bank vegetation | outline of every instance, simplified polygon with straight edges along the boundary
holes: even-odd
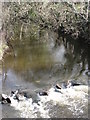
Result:
[[[27,36],[31,35],[30,36],[34,37],[39,38],[41,31],[43,31],[45,29],[49,29],[57,33],[58,37],[57,36],[56,44],[59,44],[60,39],[58,39],[62,36],[71,37],[73,40],[81,42],[82,44],[86,44],[88,47],[90,44],[90,4],[89,0],[86,2],[45,2],[20,2],[8,2],[2,3],[2,13],[3,15],[2,20],[2,24],[1,33],[3,37],[2,41],[11,49],[13,50],[12,41],[16,39],[22,40],[21,41],[21,43],[25,35]]]

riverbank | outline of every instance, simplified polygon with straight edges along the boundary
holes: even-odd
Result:
[[[0,46],[0,61],[2,61],[3,57],[3,56],[5,52],[8,48],[8,45],[7,47],[6,43],[1,43]]]
[[[2,65],[3,57],[5,52],[8,48],[8,47],[4,41],[3,43],[1,39],[0,44],[0,74],[2,74]]]

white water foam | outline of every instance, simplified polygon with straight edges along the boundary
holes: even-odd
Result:
[[[31,99],[33,98],[27,99],[24,97],[24,99],[22,101],[18,102],[18,101],[13,99],[12,97],[11,99],[12,103],[11,106],[15,107],[16,110],[20,110],[20,114],[21,112],[20,116],[24,118],[37,118],[37,116],[38,118],[37,113],[40,112],[40,117],[45,118],[49,118],[48,114],[48,110],[44,110],[44,102],[43,105],[40,101],[37,105],[37,103],[32,103],[33,100]]]
[[[37,103],[32,103],[33,99],[32,98],[28,99],[27,100],[24,96],[22,99],[22,101],[18,102],[19,101],[15,100],[11,97],[11,102],[12,102],[11,106],[15,107],[15,109],[20,111],[20,116],[24,118],[39,118],[37,117],[46,118],[50,118],[49,113],[49,109],[46,109],[46,103],[52,101],[53,101],[53,105],[57,104],[60,105],[68,105],[68,110],[72,111],[73,113],[73,115],[83,114],[83,109],[87,103],[87,107],[88,105],[88,86],[83,85],[72,87],[71,88],[63,89],[62,88],[61,93],[59,92],[55,92],[55,89],[54,88],[50,88],[48,91],[48,96],[39,96],[40,100],[37,105]]]

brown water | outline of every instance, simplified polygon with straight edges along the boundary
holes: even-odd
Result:
[[[0,86],[2,82],[2,92],[6,94],[9,94],[11,90],[22,89],[30,89],[34,91],[45,89],[45,90],[50,88],[57,83],[64,81],[72,80],[73,79],[86,85],[88,85],[89,79],[88,75],[89,57],[90,57],[88,53],[89,49],[87,47],[87,49],[83,46],[80,44],[70,42],[63,41],[61,36],[60,40],[61,39],[60,45],[55,46],[55,41],[57,37],[57,35],[51,31],[45,30],[43,34],[41,34],[38,38],[40,39],[37,39],[33,37],[27,39],[23,37],[21,42],[18,38],[15,42],[12,42],[14,49],[14,53],[13,51],[11,55],[6,56],[4,61],[3,64],[3,75],[0,81]],[[50,106],[50,111],[51,117],[64,117],[68,118],[73,117],[87,117],[88,113],[87,103],[85,103],[85,105],[83,114],[72,114],[76,111],[71,111],[66,108],[68,108],[67,104],[66,106],[64,105],[60,108],[58,108],[58,105]],[[2,116],[5,117],[20,117],[20,114],[18,114],[18,110],[16,110],[12,107],[5,105],[3,105],[3,109],[2,110],[3,112]],[[12,113],[14,112],[15,114]]]

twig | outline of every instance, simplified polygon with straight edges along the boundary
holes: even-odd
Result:
[[[20,36],[20,40],[22,40],[22,34],[23,28],[23,24],[21,25]]]

